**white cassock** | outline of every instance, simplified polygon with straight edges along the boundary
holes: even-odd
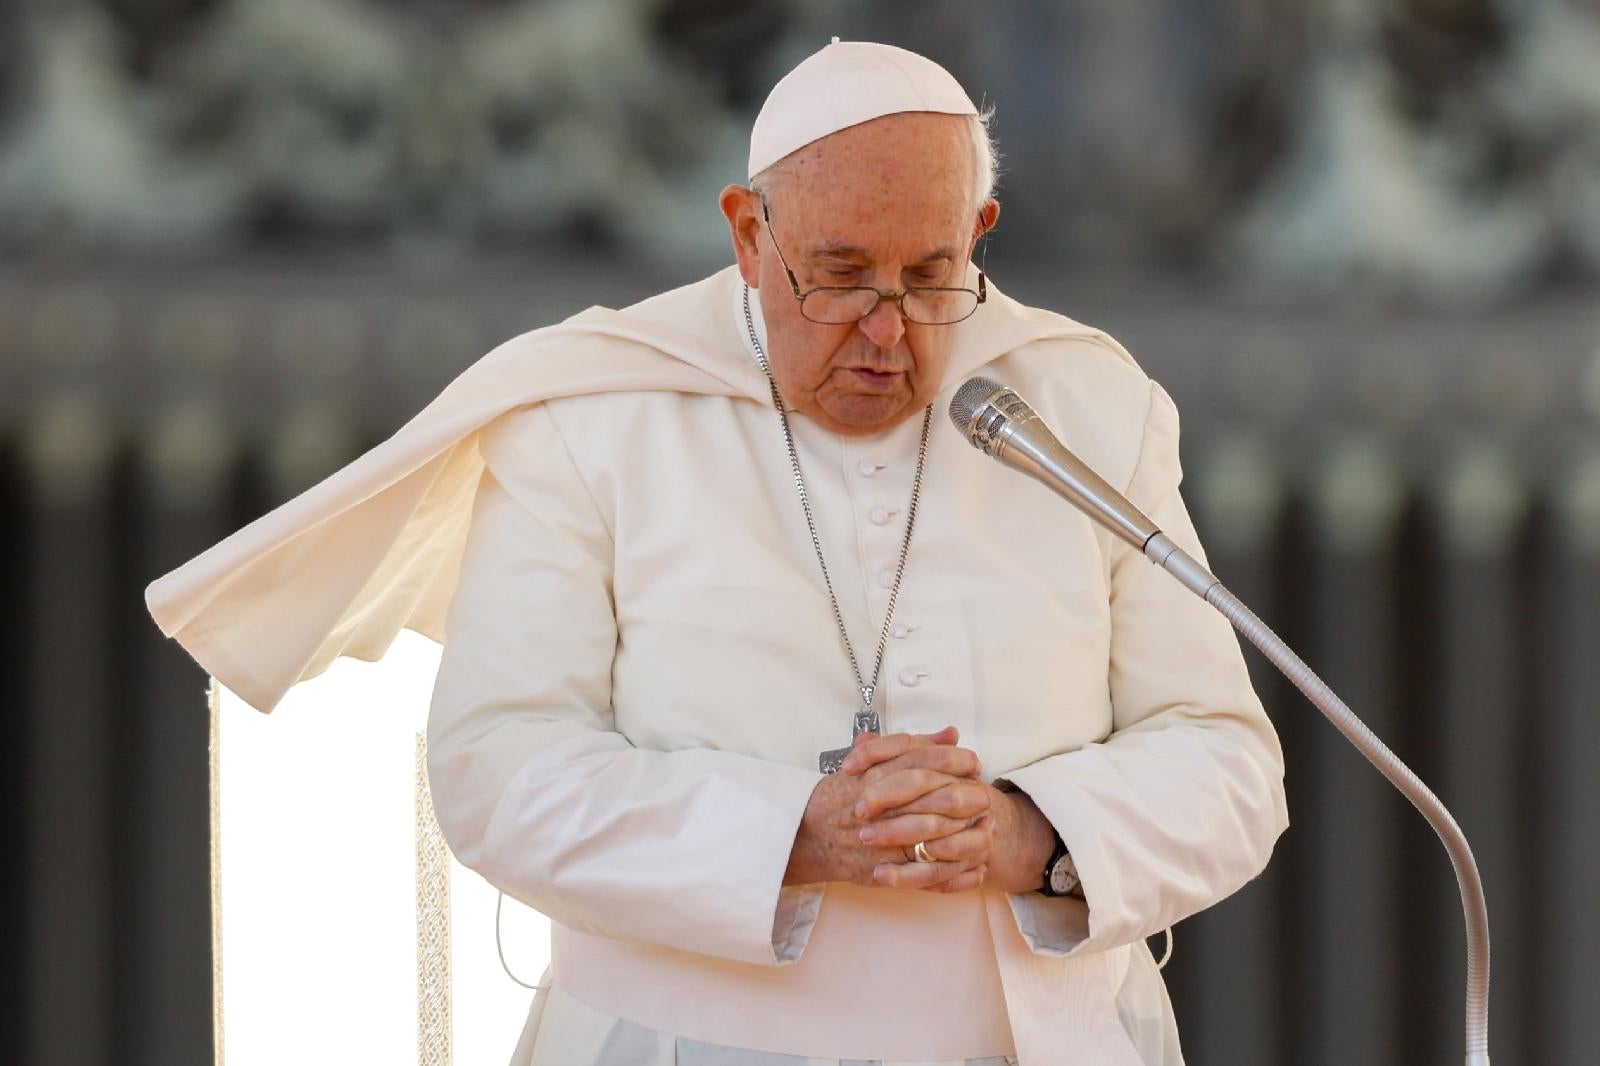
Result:
[[[955,387],[976,370],[1017,388],[1075,451],[1193,555],[1202,556],[1179,494],[1178,423],[1170,398],[1106,335],[999,294],[959,326],[935,411],[919,513],[877,700],[885,731],[930,732],[954,723],[992,781],[1003,777],[1029,794],[1072,851],[1088,902],[982,889],[952,895],[841,884],[782,887],[789,851],[817,775],[817,752],[847,744],[859,697],[828,606],[767,387],[744,333],[736,269],[618,312],[596,309],[510,342],[481,359],[384,444],[150,586],[146,597],[155,620],[226,686],[263,712],[341,655],[378,659],[403,625],[444,643],[427,736],[433,802],[446,839],[461,862],[552,918],[551,962],[513,1061],[572,1064],[795,1061],[725,1056],[724,1046],[831,1061],[952,1062],[1016,1055],[1024,1065],[1181,1063],[1171,1008],[1144,939],[1229,895],[1262,870],[1286,822],[1280,750],[1226,621],[1141,557],[1036,485],[997,467],[950,431],[943,411]],[[868,438],[841,438],[796,415],[790,419],[845,623],[869,670],[905,523],[921,418]]]
[[[1025,994],[1082,1043],[1024,1056],[1024,1062],[1179,1063],[1171,1006],[1143,938],[1229,894],[1261,869],[1285,821],[1279,751],[1227,623],[1164,574],[1039,487],[1000,469],[949,430],[943,411],[962,377],[949,377],[936,400],[920,506],[877,701],[885,732],[932,732],[953,723],[990,780],[1003,776],[1031,795],[1074,854],[1089,902],[984,890],[952,894],[835,884],[781,887],[789,850],[818,775],[817,752],[846,744],[859,696],[829,607],[771,400],[652,391],[573,396],[522,409],[496,422],[480,440],[487,466],[451,610],[429,724],[429,774],[441,829],[460,861],[551,918],[551,970],[515,1061],[605,1066],[722,1061],[704,1043],[811,1058],[957,1062],[1017,1053],[1009,1001]],[[1193,553],[1195,540],[1178,493],[1177,415],[1167,395],[1114,347],[1068,338],[1036,343],[986,364],[982,372],[1017,388],[1078,453]],[[845,623],[866,671],[887,608],[916,464],[921,417],[870,437],[843,438],[791,413],[797,450]],[[660,303],[705,302],[705,337],[730,376],[760,377],[731,270]],[[997,951],[1032,972],[1033,990],[1007,988]]]

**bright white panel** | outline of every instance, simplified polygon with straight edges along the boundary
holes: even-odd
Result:
[[[227,1065],[417,1061],[414,785],[416,735],[424,730],[440,649],[429,640],[404,630],[380,664],[340,659],[322,676],[297,686],[271,715],[262,715],[224,689],[220,715],[220,800],[223,1035]],[[476,875],[452,861],[451,887],[453,1059],[456,1066],[496,1066],[509,1060],[534,993],[514,983],[501,966],[495,947],[495,890]],[[536,984],[548,961],[548,921],[536,912],[508,899],[502,925],[507,961],[520,979]]]
[[[496,952],[494,927],[497,891],[478,875],[457,863],[452,864],[453,1021],[455,1066],[506,1066],[522,1030],[534,993],[518,984],[502,967]],[[540,913],[508,897],[503,908],[501,930],[507,968],[519,980],[531,986],[539,983],[549,961],[549,920]]]

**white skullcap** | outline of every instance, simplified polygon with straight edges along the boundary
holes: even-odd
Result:
[[[869,42],[842,42],[835,36],[831,43],[802,61],[772,88],[752,128],[749,161],[749,178],[816,139],[874,118],[902,112],[932,112],[975,116],[977,110],[964,90],[947,70],[925,57],[897,47]]]

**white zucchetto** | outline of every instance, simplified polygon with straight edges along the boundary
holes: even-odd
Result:
[[[801,62],[773,87],[752,127],[749,161],[749,178],[820,137],[881,116],[904,112],[930,112],[970,115],[978,113],[964,89],[945,68],[921,55],[894,46],[867,42],[841,42],[837,37]]]

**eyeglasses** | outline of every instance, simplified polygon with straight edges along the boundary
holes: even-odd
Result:
[[[761,199],[764,220],[784,268],[794,296],[800,303],[801,314],[809,320],[821,324],[844,324],[856,322],[873,312],[882,300],[898,303],[902,314],[908,321],[930,325],[954,324],[971,316],[987,297],[986,280],[983,270],[978,267],[978,290],[955,287],[909,287],[898,292],[880,290],[867,286],[821,286],[802,292],[772,232],[768,205],[763,195]]]

